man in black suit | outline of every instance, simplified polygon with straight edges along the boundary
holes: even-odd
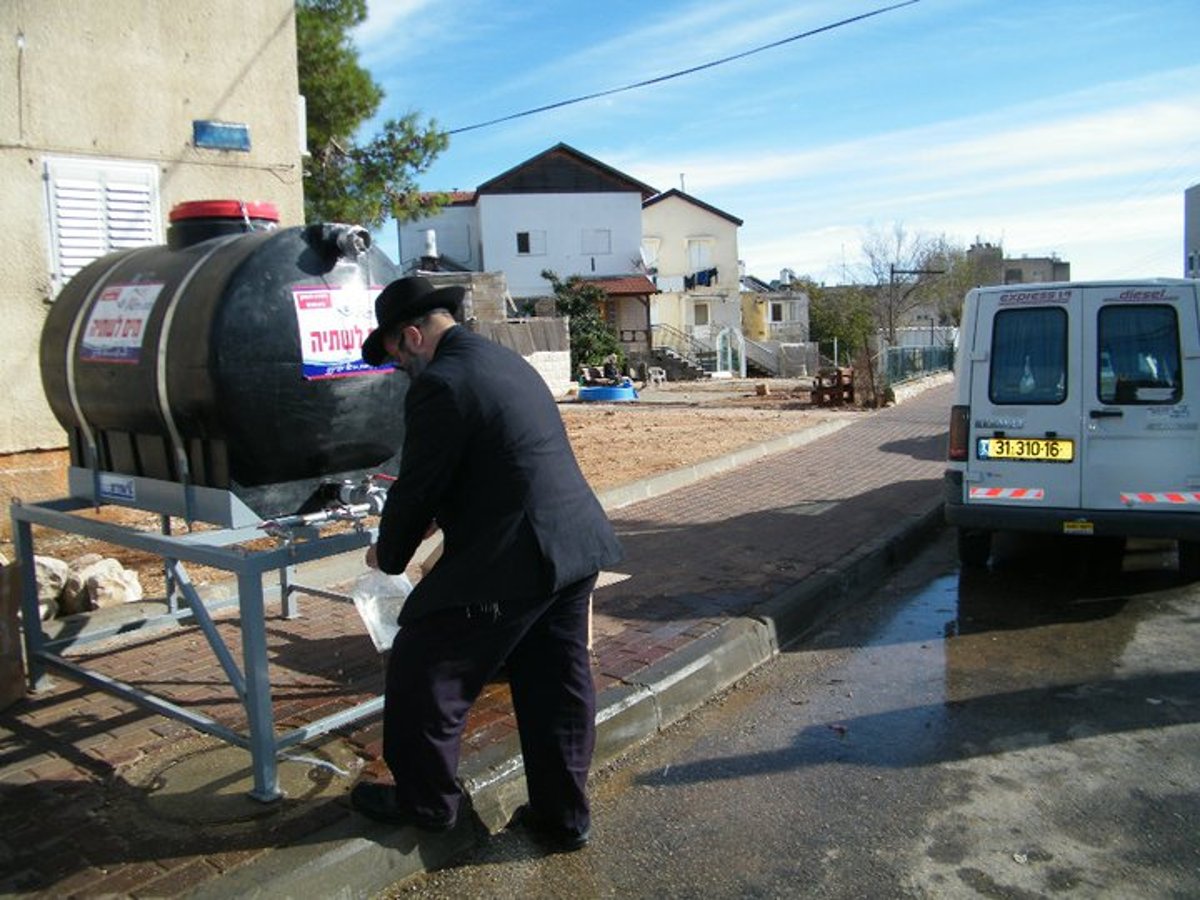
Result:
[[[552,396],[538,373],[515,353],[468,330],[453,319],[465,294],[461,287],[435,288],[426,278],[406,277],[390,283],[375,301],[378,326],[363,344],[363,360],[376,367],[389,358],[411,378],[404,409],[406,427],[398,477],[387,494],[376,543],[368,550],[367,563],[390,573],[403,572],[423,538],[441,528],[444,553],[407,598],[390,656],[385,690],[384,757],[396,786],[362,783],[352,791],[352,804],[367,816],[442,831],[454,825],[463,793],[455,778],[465,715],[489,678],[506,665],[517,721],[530,801],[522,822],[551,849],[572,850],[586,845],[590,826],[586,781],[594,744],[594,693],[587,642],[589,599],[601,567],[615,563],[622,555],[615,533],[579,469]]]

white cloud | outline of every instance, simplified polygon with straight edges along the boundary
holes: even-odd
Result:
[[[359,51],[362,64],[378,76],[384,75],[396,60],[422,56],[438,45],[438,38],[454,33],[462,16],[461,4],[438,3],[433,0],[369,0],[367,21],[353,32],[352,37]]]
[[[1179,277],[1182,273],[1181,192],[1117,201],[1050,202],[986,223],[974,217],[901,219],[909,230],[945,234],[957,243],[968,244],[978,237],[1002,244],[1009,255],[1044,256],[1054,254],[1071,263],[1074,279],[1099,279],[1133,276]],[[767,273],[770,278],[785,266],[831,284],[853,279],[868,221],[808,228],[743,227],[740,237],[741,254],[752,273]]]
[[[872,183],[900,181],[956,185],[984,179],[1001,177],[1034,186],[1056,180],[1119,174],[1155,166],[1200,141],[1200,96],[1169,101],[1151,102],[1086,113],[1019,128],[1004,128],[1005,119],[1027,117],[1037,110],[1010,109],[999,115],[946,122],[917,129],[906,129],[789,153],[774,151],[756,155],[743,151],[677,157],[668,163],[626,157],[620,164],[651,183],[673,183],[678,172],[685,172],[698,189],[720,190],[817,177],[827,184],[834,175],[849,174],[866,178]]]
[[[574,44],[549,49],[545,57],[530,59],[506,72],[503,77],[479,85],[481,97],[533,98],[528,107],[613,89],[718,60],[845,17],[844,7],[829,1],[780,7],[772,0],[708,2],[701,1],[688,6],[665,7],[660,11],[647,4],[640,19],[631,19],[627,27],[611,37],[588,45],[586,31],[573,35]],[[570,16],[565,5],[548,15]],[[622,95],[626,101],[637,94]]]
[[[785,266],[825,279],[841,280],[841,259],[857,260],[864,226],[871,221],[902,221],[910,228],[946,234],[966,243],[979,233],[1002,234],[1008,252],[1041,255],[1055,251],[1072,262],[1075,277],[1112,277],[1141,262],[1157,274],[1178,274],[1183,188],[1197,180],[1196,158],[1200,158],[1200,97],[1193,91],[1200,69],[1192,67],[1130,84],[1108,84],[1089,91],[972,117],[786,152],[753,153],[733,150],[675,158],[669,163],[627,157],[614,164],[652,184],[674,185],[683,171],[689,192],[746,220],[739,242],[750,268],[773,272]]]
[[[395,40],[397,36],[397,30],[406,25],[408,20],[426,8],[434,5],[432,0],[370,0],[368,11],[368,19],[361,31],[364,38],[368,40],[375,38]]]

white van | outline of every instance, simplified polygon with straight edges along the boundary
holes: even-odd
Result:
[[[965,566],[987,565],[993,532],[1005,530],[1107,536],[1118,542],[1131,536],[1177,539],[1181,571],[1188,577],[1200,577],[1200,280],[1157,279],[1142,281],[997,286],[974,289],[965,297],[956,365],[956,402],[952,409],[945,489],[946,520],[958,528],[960,557]]]

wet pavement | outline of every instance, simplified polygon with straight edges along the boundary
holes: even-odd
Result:
[[[162,896],[368,894],[408,875],[457,857],[503,825],[523,795],[511,707],[504,683],[490,685],[470,717],[461,773],[474,801],[474,813],[451,834],[434,838],[367,823],[350,811],[345,796],[358,776],[383,777],[378,716],[303,748],[279,766],[287,798],[267,807],[241,796],[248,774],[248,755],[119,699],[57,676],[53,686],[0,714],[0,889],[10,894]],[[594,658],[600,713],[597,764],[616,758],[733,683],[873,585],[917,546],[938,524],[949,388],[944,382],[893,408],[859,416],[837,431],[823,430],[735,468],[717,465],[604,496],[628,553],[617,571],[606,573],[595,597]],[[276,729],[293,728],[369,698],[382,688],[381,666],[351,604],[303,599],[300,619],[267,618],[267,639]],[[180,628],[107,649],[90,646],[80,662],[244,731],[246,715],[201,636]],[[218,630],[231,650],[240,648],[237,610],[215,614]],[[357,556],[350,564],[327,566],[322,584],[337,589],[361,566]]]
[[[601,774],[593,789],[597,827],[592,848],[569,858],[530,856],[518,837],[502,834],[461,867],[417,878],[394,893],[394,897],[663,896],[980,897],[1182,897],[1200,894],[1200,634],[1200,586],[1179,582],[1171,547],[1147,542],[1133,545],[1120,573],[1074,569],[1087,555],[1085,545],[1042,540],[1003,548],[993,571],[959,573],[952,534],[948,530],[893,579],[798,646]]]

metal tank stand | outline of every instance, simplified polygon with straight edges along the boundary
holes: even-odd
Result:
[[[276,758],[287,748],[379,712],[384,702],[380,696],[276,736],[268,666],[263,578],[267,572],[278,572],[282,615],[297,616],[292,595],[302,593],[349,601],[350,597],[293,584],[288,573],[297,565],[365,548],[374,540],[375,530],[363,527],[365,516],[378,510],[376,501],[344,506],[324,512],[263,522],[230,493],[119,475],[125,502],[111,496],[101,499],[99,481],[90,470],[72,470],[68,483],[85,495],[39,503],[14,502],[11,512],[16,555],[24,573],[34,573],[33,524],[160,556],[168,573],[168,588],[182,594],[182,607],[169,600],[165,615],[83,635],[49,641],[41,626],[35,578],[22,578],[23,628],[29,683],[34,690],[42,686],[50,668],[251,751],[254,783],[250,796],[265,803],[280,799]],[[63,658],[61,650],[169,621],[191,620],[200,627],[248,717],[248,734],[238,733],[208,716]],[[111,502],[169,516],[204,511],[217,529],[178,534],[149,532],[80,516],[77,512]],[[236,600],[205,604],[186,573],[184,562],[224,570],[237,578]],[[240,612],[241,660],[237,660],[219,636],[210,611],[236,602]],[[354,520],[355,530],[321,535],[320,525],[334,520]],[[274,535],[278,545],[269,550],[253,550],[240,545]]]

